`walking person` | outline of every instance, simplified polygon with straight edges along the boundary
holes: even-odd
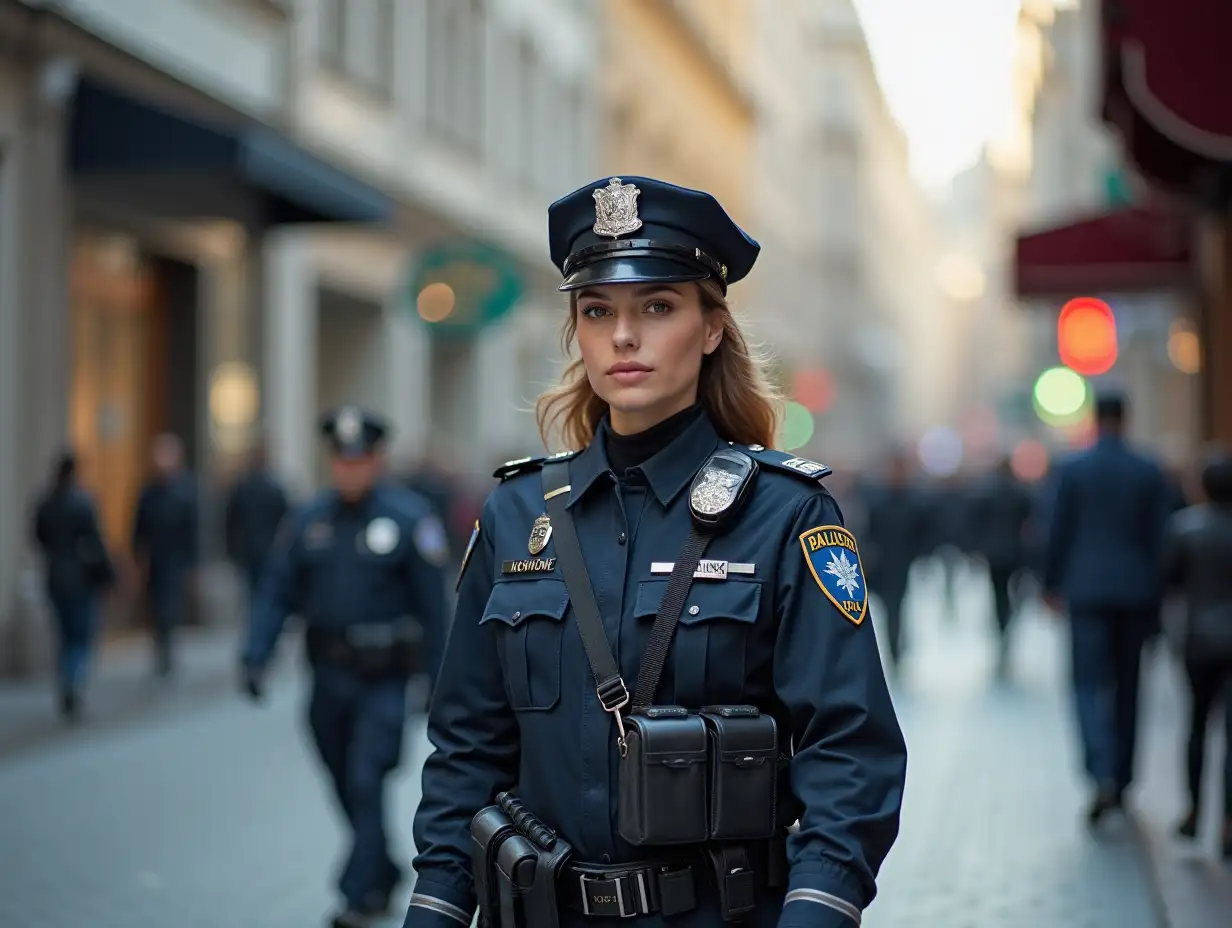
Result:
[[[77,461],[73,453],[66,453],[58,461],[51,486],[38,502],[33,522],[33,536],[44,557],[46,590],[55,618],[57,645],[56,665],[61,714],[68,720],[75,720],[80,713],[87,674],[96,639],[101,597],[117,580],[113,563],[103,540],[94,503],[77,481]]]
[[[1167,585],[1183,595],[1184,615],[1181,648],[1191,696],[1187,754],[1188,812],[1176,829],[1183,838],[1194,838],[1198,834],[1202,810],[1202,780],[1204,771],[1214,776],[1207,723],[1221,705],[1227,745],[1232,746],[1232,455],[1219,451],[1207,462],[1202,473],[1202,485],[1208,502],[1185,509],[1173,516],[1167,533],[1164,554],[1164,574]],[[1232,758],[1224,758],[1220,842],[1223,856],[1232,859]]]
[[[1144,645],[1158,624],[1161,596],[1162,542],[1174,500],[1160,466],[1132,449],[1125,438],[1127,404],[1123,395],[1101,395],[1096,401],[1097,442],[1057,468],[1048,532],[1043,581],[1045,601],[1056,614],[1068,614],[1071,636],[1073,687],[1086,770],[1095,787],[1087,818],[1092,826],[1120,807],[1134,777],[1141,661]]]
[[[514,461],[501,468],[463,560],[457,609],[428,720],[434,750],[425,764],[415,832],[417,881],[405,928],[467,928],[478,909],[485,924],[572,928],[630,923],[649,928],[708,928],[737,918],[753,928],[855,928],[875,894],[878,869],[897,837],[907,752],[882,669],[857,542],[822,480],[830,468],[771,447],[776,431],[776,402],[727,304],[727,287],[747,276],[760,250],[711,196],[643,176],[588,184],[550,206],[549,247],[569,300],[564,332],[581,354],[536,407],[544,439],[557,429],[572,451]],[[514,879],[533,883],[529,896],[511,893]]]

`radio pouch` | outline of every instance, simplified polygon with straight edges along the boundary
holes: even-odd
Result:
[[[525,895],[533,886],[537,870],[538,853],[534,845],[522,835],[515,833],[507,838],[500,846],[497,852],[495,873],[499,886],[500,928],[530,928],[525,905]]]
[[[772,716],[763,714],[754,706],[715,706],[703,708],[700,714],[708,733],[710,753],[709,777],[710,819],[710,838],[717,841],[763,840],[777,834],[778,743],[776,722]]]
[[[624,752],[619,764],[618,785],[618,831],[623,839],[636,846],[693,844],[705,841],[708,833],[707,810],[707,734],[704,720],[680,707],[648,707],[632,714],[625,721]]]
[[[497,804],[480,810],[473,818],[470,826],[472,867],[481,925],[485,928],[498,928],[500,921],[500,903],[499,886],[494,873],[496,856],[503,842],[515,832],[515,827],[507,814]]]

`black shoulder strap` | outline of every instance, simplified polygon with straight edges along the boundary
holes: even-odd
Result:
[[[639,672],[633,702],[633,710],[651,706],[663,670],[673,635],[699,563],[712,535],[708,532],[700,532],[695,524],[691,524],[690,535],[675,565],[653,626]]]
[[[555,551],[577,620],[577,627],[595,679],[597,694],[604,709],[615,715],[623,738],[623,726],[619,713],[629,702],[630,696],[607,638],[602,618],[586,568],[572,515],[567,508],[570,487],[567,460],[560,460],[543,466],[542,476],[545,504],[552,528]]]

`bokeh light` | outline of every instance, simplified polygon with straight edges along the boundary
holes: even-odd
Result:
[[[454,290],[449,284],[441,282],[427,284],[420,292],[416,301],[418,314],[427,322],[440,322],[447,318],[454,310],[456,303],[456,296]]]
[[[795,400],[807,410],[815,414],[824,413],[830,406],[833,400],[833,380],[828,371],[821,369],[798,371],[793,378],[793,395]]]
[[[1201,343],[1198,335],[1190,321],[1185,319],[1176,319],[1170,326],[1167,348],[1170,361],[1177,370],[1185,374],[1192,375],[1199,373],[1201,366]]]
[[[925,433],[919,441],[917,448],[918,457],[922,468],[929,474],[936,476],[948,476],[957,472],[963,460],[964,448],[962,439],[953,429],[946,427],[936,427]]]
[[[1049,455],[1045,446],[1040,442],[1033,439],[1026,439],[1018,443],[1012,452],[1010,462],[1013,473],[1019,480],[1030,483],[1035,482],[1043,478],[1047,472],[1049,461]]]
[[[1118,348],[1115,316],[1110,306],[1104,301],[1094,298],[1083,297],[1071,300],[1062,309],[1058,317],[1057,330],[1058,351],[1061,363],[1084,376],[1097,376],[1107,372],[1115,365],[1118,357]]]
[[[786,404],[784,415],[780,431],[780,442],[782,449],[790,451],[802,447],[810,441],[815,431],[815,421],[812,413],[800,403],[792,401]]]
[[[1038,416],[1046,424],[1056,427],[1068,425],[1081,420],[1090,401],[1091,393],[1088,383],[1083,377],[1068,367],[1054,367],[1045,371],[1037,378],[1033,392],[1033,403]]]

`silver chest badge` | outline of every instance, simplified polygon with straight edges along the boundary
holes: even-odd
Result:
[[[690,503],[694,510],[703,515],[712,516],[720,514],[730,506],[735,499],[739,478],[730,472],[716,468],[707,468],[703,474],[702,479],[692,492]]]
[[[633,232],[641,228],[643,224],[637,213],[637,198],[641,191],[634,184],[623,184],[620,178],[612,177],[607,187],[596,188],[592,194],[596,204],[596,219],[592,228],[595,235],[608,236],[614,239]]]
[[[384,517],[379,517],[370,522],[365,531],[365,542],[370,551],[378,555],[388,554],[396,548],[400,535],[397,524],[391,519]]]
[[[534,520],[528,542],[528,550],[531,555],[537,556],[546,548],[552,533],[552,529],[549,517],[544,513]]]

